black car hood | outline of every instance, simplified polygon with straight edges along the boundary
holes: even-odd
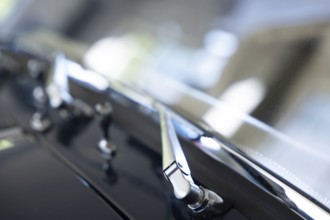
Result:
[[[43,148],[37,147],[33,139],[25,137],[17,130],[14,135],[2,138],[2,143],[7,142],[7,148],[0,150],[0,174],[1,178],[0,185],[0,219],[32,219],[36,220],[41,219],[122,219],[110,206],[99,197],[76,175]]]

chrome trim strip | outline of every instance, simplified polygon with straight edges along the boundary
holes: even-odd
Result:
[[[216,160],[221,161],[219,158],[219,154],[224,155],[229,155],[232,157],[227,159],[232,161],[235,165],[237,162],[256,171],[265,181],[270,183],[275,186],[273,191],[266,191],[271,195],[280,199],[285,203],[295,212],[305,219],[330,219],[330,213],[319,206],[294,189],[290,187],[285,183],[278,179],[243,155],[222,143],[220,140],[215,137],[209,137],[205,135],[203,131],[192,124],[177,114],[169,110],[169,114],[176,120],[175,126],[179,135],[187,141],[194,145],[198,143],[197,147]],[[150,110],[154,115],[157,111],[153,106],[155,100],[149,96],[117,81],[109,81],[109,89],[125,98],[129,99],[132,103],[132,108],[137,104]],[[69,74],[72,79],[81,83],[83,80],[75,78],[79,74],[73,74]],[[84,85],[92,89],[96,87],[90,82],[83,82]],[[207,138],[209,142],[202,141],[202,138]],[[190,139],[191,136],[199,137],[196,139]],[[97,77],[100,77],[99,73],[95,73]],[[265,183],[259,182],[261,187]],[[281,192],[280,192],[276,189],[281,189]],[[265,187],[264,190],[268,190]]]
[[[271,191],[266,188],[262,188],[268,193],[273,196],[282,200],[290,209],[298,214],[305,219],[330,219],[329,211],[324,209],[282,181],[277,178],[255,163],[246,156],[236,151],[229,146],[228,146],[215,137],[206,136],[204,132],[174,112],[168,111],[176,121],[175,125],[178,133],[182,138],[199,148],[204,152],[216,160],[221,161],[220,155],[227,157],[228,160],[234,164],[238,164],[242,167],[248,167],[259,174],[266,181],[257,183],[262,187],[267,182],[274,186],[274,190]],[[154,117],[157,111],[154,109],[153,104],[155,100],[149,96],[128,86],[116,81],[109,81],[96,72],[94,76],[97,80],[104,78],[105,82],[109,83],[107,90],[102,83],[102,88],[93,85],[93,73],[87,69],[78,74],[74,71],[67,74],[73,80],[85,87],[94,90],[105,92],[110,89],[110,94],[116,93],[130,103],[132,108],[139,110],[147,108],[149,116]],[[82,75],[85,71],[90,74],[91,78],[89,77],[87,81]],[[73,62],[68,60],[60,62]],[[209,142],[204,141],[205,137]],[[191,136],[196,136],[193,140]],[[250,178],[254,178],[252,174]],[[81,70],[84,68],[77,68]],[[137,105],[140,108],[136,108]]]

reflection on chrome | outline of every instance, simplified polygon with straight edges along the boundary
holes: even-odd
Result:
[[[55,56],[53,69],[52,70],[53,72],[48,79],[47,93],[48,93],[50,104],[53,108],[57,108],[59,107],[64,103],[72,103],[73,99],[70,94],[67,73],[68,73],[67,66],[66,57],[62,54],[60,53]]]
[[[99,91],[103,91],[107,89],[109,84],[107,81],[104,77],[100,75],[96,75],[94,72],[87,70],[83,68],[78,64],[70,60],[66,60],[68,73],[69,76],[74,78],[74,79],[78,80],[82,83],[89,84],[89,86],[94,88],[95,90]]]
[[[188,122],[173,112],[170,112],[171,116],[175,122],[175,127],[179,135],[187,141],[196,146],[209,155],[216,159],[220,159],[222,157],[226,157],[226,159],[238,167],[242,168],[242,164],[244,165],[243,169],[251,170],[251,169],[258,173],[265,180],[258,183],[261,187],[266,182],[272,183],[274,189],[281,189],[280,192],[273,190],[267,192],[280,199],[290,207],[294,211],[307,219],[330,219],[330,216],[328,212],[317,205],[294,189],[290,187],[285,183],[275,177],[259,166],[254,163],[243,154],[238,152],[230,147],[224,144],[216,138],[203,135],[203,131]],[[136,104],[139,104],[149,109],[153,109],[154,113],[157,110],[153,107],[155,102],[152,98],[140,93],[133,89],[118,82],[110,82],[110,85],[117,85],[114,87],[108,87],[113,91],[124,96],[121,97],[129,100],[135,104],[130,106],[136,109]],[[256,180],[254,176],[250,177]],[[193,136],[193,139],[188,138]],[[196,134],[198,134],[197,139]]]
[[[328,173],[327,169],[329,166],[329,155],[324,153],[316,148],[313,144],[307,145],[299,141],[248,115],[239,111],[232,106],[220,100],[188,86],[182,83],[177,82],[168,87],[162,86],[164,90],[174,90],[182,97],[182,103],[174,103],[169,102],[161,96],[155,96],[160,100],[178,111],[193,121],[198,123],[204,129],[218,136],[225,136],[227,128],[218,123],[226,124],[226,121],[235,122],[241,125],[235,134],[227,137],[234,146],[254,160],[261,164],[268,169],[280,176],[324,205],[330,208],[329,193],[327,185],[323,182],[324,176]],[[214,120],[218,121],[214,127],[204,119],[205,112],[213,110],[217,110],[218,116],[214,116]],[[308,166],[312,173],[307,173],[304,168],[305,161],[311,161],[313,166]],[[195,106],[205,111],[200,112],[195,112],[191,111],[191,106]],[[222,115],[227,115],[221,122],[217,120],[217,117],[222,117]],[[216,130],[217,126],[221,127],[226,131]],[[315,176],[318,171],[319,177]],[[153,91],[149,92],[154,95]]]
[[[231,164],[236,164],[230,168],[234,169],[241,174],[241,170],[247,171],[241,176],[246,177],[246,173],[251,175],[246,179],[249,180],[254,179],[253,183],[263,187],[266,183],[268,186],[261,189],[279,199],[295,212],[307,219],[330,219],[328,211],[319,206],[312,201],[284,182],[274,176],[248,158],[246,155],[229,146],[218,138],[206,135],[204,131],[183,118],[174,112],[169,111],[168,114],[175,122],[175,129],[182,139],[201,149],[202,151],[216,159],[222,164],[224,160],[221,158],[226,158],[224,165]],[[107,83],[109,84],[108,88],[112,93],[116,93],[126,100],[125,103],[131,107],[138,111],[146,108],[151,110],[152,114],[158,112],[154,107],[156,101],[152,98],[125,85],[116,81],[111,81],[107,82],[106,79],[103,84]],[[93,89],[97,88],[93,84],[93,77],[97,78],[100,81],[102,81],[98,74],[86,71],[90,76],[87,81],[81,78],[81,74],[72,72],[80,72],[84,68],[77,66],[73,66],[75,67],[70,69],[71,73],[66,72],[67,76],[78,83],[80,83],[84,86]],[[71,62],[66,58],[61,57],[59,62],[66,63]],[[263,128],[272,129],[263,124],[259,124]],[[263,179],[255,179],[255,174],[256,174]],[[254,120],[247,116],[243,116],[248,120]],[[272,185],[272,190],[269,190],[269,185]],[[66,67],[65,67],[68,72],[67,65]],[[275,130],[271,132],[274,134]]]
[[[160,115],[160,122],[162,141],[163,170],[163,172],[166,178],[172,185],[176,198],[181,200],[188,205],[189,208],[195,212],[207,212],[209,216],[219,216],[223,214],[231,208],[231,204],[225,201],[218,195],[214,192],[195,184],[191,176],[190,170],[181,146],[178,139],[169,111],[163,106],[158,103],[155,103],[155,107]]]
[[[214,151],[218,151],[222,148],[221,147],[218,143],[219,142],[216,142],[214,138],[209,137],[205,136],[200,136],[199,138],[199,142],[201,145],[199,146],[202,146],[210,150]]]
[[[203,141],[204,136],[201,136],[199,142],[198,147],[199,147],[206,152],[211,155],[216,159],[226,155],[224,152],[228,153],[235,160],[239,161],[239,164],[243,164],[250,173],[252,170],[258,174],[259,178],[262,177],[259,181],[259,185],[263,186],[268,183],[272,186],[272,190],[268,192],[275,196],[279,198],[285,203],[292,209],[302,216],[307,219],[330,219],[330,214],[292,188],[286,184],[276,178],[246,158],[245,157],[229,147],[221,143],[217,140],[213,140],[212,145],[215,145],[215,142],[217,142],[218,148],[220,150],[209,150],[213,148]],[[255,176],[255,174],[252,175]]]

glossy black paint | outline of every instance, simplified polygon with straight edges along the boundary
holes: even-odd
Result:
[[[174,199],[171,194],[166,181],[164,180],[161,169],[161,156],[130,136],[128,133],[116,126],[112,126],[111,133],[114,144],[118,146],[119,152],[111,163],[106,162],[97,150],[96,145],[102,135],[100,130],[98,118],[76,118],[69,116],[63,119],[54,110],[51,117],[56,118],[52,131],[46,134],[37,135],[38,145],[48,148],[54,153],[81,177],[89,183],[98,196],[117,210],[123,217],[131,219],[171,219],[174,214],[176,219],[183,219],[183,215],[189,217],[188,209]],[[18,124],[29,130],[29,120],[34,110],[32,105],[27,105],[23,99],[28,99],[29,95],[28,91],[31,85],[26,83],[25,79],[21,78],[14,78],[2,92],[2,100],[6,105],[5,109],[10,112],[14,113]],[[39,180],[40,184],[43,182]]]
[[[245,170],[238,174],[236,170],[230,167],[234,164],[227,163],[230,161],[218,161],[212,158],[194,146],[186,142],[181,142],[183,146],[194,177],[201,184],[216,191],[220,195],[226,198],[233,200],[234,206],[236,208],[250,219],[301,219],[300,216],[288,209],[288,206],[264,191],[261,186],[258,187],[254,179],[248,179],[244,174]],[[161,154],[161,143],[159,125],[147,115],[141,113],[141,111],[132,111],[132,105],[129,105],[125,99],[109,91],[105,98],[111,100],[115,107],[115,112],[114,121],[127,132],[142,142],[150,149]],[[79,96],[83,97],[90,103],[98,102],[95,99],[96,95],[92,92],[76,85],[72,84],[72,92]]]
[[[101,94],[91,91],[73,83],[71,86],[73,95],[84,100],[91,106],[109,99],[114,104],[114,119],[115,125],[111,128],[113,143],[118,147],[118,154],[111,163],[105,163],[105,159],[100,156],[96,149],[96,145],[101,135],[97,120],[91,118],[82,120],[69,116],[64,118],[59,115],[57,110],[51,111],[51,115],[55,124],[52,130],[46,134],[36,134],[38,146],[46,148],[52,151],[76,173],[86,181],[94,191],[96,196],[103,199],[110,207],[115,209],[122,217],[132,219],[189,219],[190,216],[186,207],[173,198],[172,192],[164,180],[161,171],[161,146],[159,126],[149,117],[131,109],[125,105],[125,101],[108,93]],[[240,212],[252,219],[301,219],[296,214],[289,210],[287,206],[265,192],[231,169],[230,165],[214,160],[200,150],[187,143],[183,143],[185,152],[192,169],[193,175],[200,184],[207,186],[226,198],[233,200],[235,209],[240,210],[230,212],[224,219],[235,219],[244,218]],[[35,109],[29,102],[31,98],[30,93],[34,83],[28,77],[16,76],[9,80],[10,83],[3,87],[0,97],[5,109],[12,114],[19,125],[29,132],[29,121]]]
[[[14,139],[14,146],[10,148],[0,151],[0,174],[1,178],[0,185],[0,219],[123,219],[113,210],[86,185],[71,171],[56,159],[45,149],[38,146],[38,142],[34,141],[31,137],[26,137],[20,134],[16,134],[21,137],[6,137],[9,139]]]

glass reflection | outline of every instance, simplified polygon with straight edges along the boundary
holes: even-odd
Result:
[[[327,25],[311,24],[306,26],[278,27],[261,31],[246,37],[219,29],[213,29],[206,32],[200,46],[188,46],[179,40],[163,41],[147,33],[143,38],[152,46],[146,47],[136,41],[138,35],[132,33],[115,39],[109,38],[96,43],[85,56],[85,61],[88,66],[97,70],[110,78],[115,78],[138,87],[209,130],[230,140],[237,147],[248,156],[282,177],[325,205],[329,207],[330,192],[325,183],[329,176],[330,159],[326,156],[328,151],[326,147],[329,142],[326,132],[329,124],[328,109],[330,82],[324,71],[328,69],[326,60],[328,50],[329,29]],[[107,48],[113,48],[113,55],[106,55],[111,51],[98,44],[104,41],[110,44]],[[115,54],[119,55],[112,60],[118,62],[118,66],[114,68],[116,62],[107,60]],[[139,62],[135,62],[136,57],[139,57]]]
[[[58,19],[58,10],[49,10],[44,14],[34,13],[34,19],[25,19],[21,26],[27,26],[35,20],[56,30],[63,30],[88,42],[101,39],[91,46],[82,59],[86,65],[112,79],[116,79],[140,88],[215,134],[225,137],[244,153],[264,166],[281,176],[319,201],[329,207],[330,190],[327,184],[330,178],[329,137],[330,121],[330,83],[329,70],[330,32],[329,26],[330,12],[328,1],[322,0],[315,2],[303,0],[283,1],[263,1],[259,0],[239,1],[207,1],[191,3],[185,0],[177,1],[123,1],[119,4],[103,3],[112,6],[94,13],[102,15],[97,19],[88,21],[84,20],[81,30],[74,35],[68,24],[72,19],[65,20],[74,9],[81,16],[85,4],[87,11],[91,11],[90,5],[75,1],[65,1],[67,11]],[[83,72],[75,65],[69,65],[70,71],[83,81],[90,81],[88,72]],[[63,1],[54,2],[50,7],[63,9]],[[94,82],[101,91],[105,87],[101,79]],[[50,19],[44,19],[48,15]]]
[[[222,101],[231,106],[231,108],[235,110],[246,114],[250,114],[260,103],[263,99],[266,93],[264,85],[258,79],[253,78],[233,83],[218,99]],[[241,127],[244,122],[242,119],[234,116],[231,111],[224,111],[221,107],[215,106],[207,111],[203,117],[204,120],[213,128],[224,136],[229,138],[233,136],[236,132]]]

